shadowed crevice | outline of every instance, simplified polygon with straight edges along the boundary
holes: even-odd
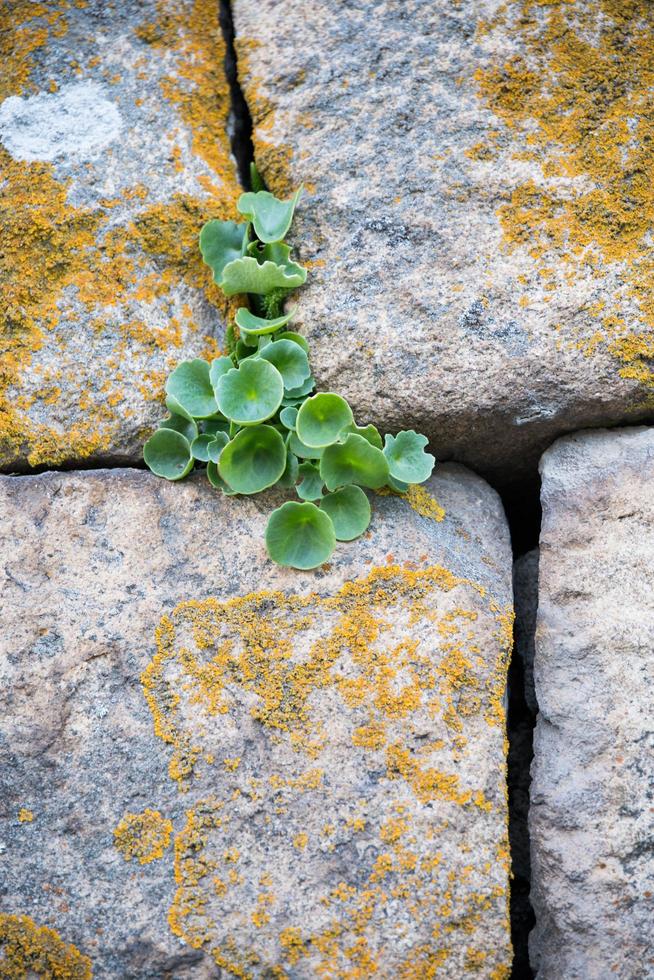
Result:
[[[220,0],[219,19],[226,47],[225,64],[225,72],[230,89],[231,109],[229,131],[232,153],[236,161],[241,185],[247,190],[251,190],[250,175],[250,163],[255,159],[252,138],[252,121],[248,106],[238,80],[237,59],[234,41],[235,33],[230,0]]]
[[[533,755],[533,736],[536,719],[535,707],[528,699],[524,660],[520,651],[526,642],[525,625],[533,626],[522,607],[528,599],[517,586],[517,576],[514,580],[514,601],[516,612],[513,653],[508,673],[507,737],[508,741],[507,773],[509,837],[512,876],[510,890],[511,936],[514,954],[510,980],[532,980],[534,975],[529,962],[528,940],[535,923],[534,911],[530,899],[531,874],[530,861],[530,841],[528,821],[530,802],[530,768]],[[539,546],[542,515],[539,478],[536,473],[532,479],[505,488],[501,493],[511,537],[514,561]]]

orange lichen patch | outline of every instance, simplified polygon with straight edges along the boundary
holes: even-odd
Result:
[[[626,378],[631,378],[645,385],[652,385],[653,379],[654,351],[654,332],[649,333],[633,334],[613,340],[609,346],[609,350],[623,365],[620,374]]]
[[[445,510],[423,486],[417,484],[410,485],[404,497],[412,508],[417,513],[422,516],[441,522],[445,516]]]
[[[204,947],[220,967],[239,977],[292,975],[300,960],[312,976],[362,978],[374,975],[385,955],[379,941],[404,949],[411,921],[429,922],[434,936],[397,964],[399,977],[445,977],[452,957],[463,956],[488,909],[505,904],[506,829],[496,812],[497,806],[456,762],[477,750],[460,735],[467,725],[478,734],[489,731],[501,754],[502,734],[491,732],[502,712],[503,679],[511,643],[510,612],[497,606],[481,587],[438,566],[409,570],[390,564],[344,586],[333,597],[262,592],[227,600],[186,601],[163,619],[156,633],[157,651],[141,678],[157,734],[173,748],[170,774],[185,790],[201,779],[216,780],[200,763],[236,737],[265,748],[268,779],[254,778],[247,753],[237,768],[223,767],[219,795],[196,800],[175,840],[176,895],[168,917],[173,932],[195,948]],[[488,842],[483,865],[443,854],[431,843],[461,809],[485,825]],[[307,873],[309,863],[354,841],[372,855],[355,880],[317,884]],[[318,708],[328,703],[338,724],[336,735]],[[481,659],[481,636],[491,645],[492,656]],[[366,790],[352,798],[352,784]]]
[[[29,366],[34,355],[45,345],[60,316],[58,302],[63,290],[74,285],[87,269],[88,256],[94,246],[99,217],[86,210],[67,205],[67,186],[56,181],[49,165],[16,163],[0,147],[0,172],[2,176],[0,191],[0,233],[4,242],[0,259],[0,278],[4,284],[2,340],[0,344],[0,456],[12,456],[26,442],[38,447],[39,455],[51,453],[54,463],[70,452],[83,456],[97,448],[103,439],[90,428],[83,425],[61,437],[46,426],[32,423],[24,413],[29,404],[17,407],[12,390],[19,388],[22,371]]]
[[[0,914],[0,977],[5,977],[9,980],[28,980],[33,977],[42,977],[48,980],[89,980],[92,976],[92,965],[90,959],[82,954],[74,945],[65,943],[55,931],[45,926],[38,926],[29,916]]]
[[[67,31],[67,20],[64,13],[70,8],[69,0],[51,0],[47,3],[35,2],[31,0],[13,0],[12,4],[7,3],[0,6],[0,59],[3,69],[0,79],[0,102],[10,96],[34,90],[34,86],[30,84],[30,77],[33,66],[33,54],[47,43],[50,38],[62,37]]]
[[[382,488],[376,491],[380,496],[397,496],[404,500],[410,505],[413,510],[421,516],[435,520],[437,522],[441,522],[444,518],[446,514],[445,510],[426,489],[423,485],[414,484],[409,486],[408,490],[404,493],[400,493],[389,488]]]
[[[230,109],[229,87],[223,69],[225,57],[225,44],[219,21],[219,6],[209,0],[193,0],[192,5],[173,4],[159,0],[159,17],[156,22],[142,25],[137,32],[141,39],[152,45],[165,47],[174,54],[175,74],[166,76],[161,82],[162,92],[176,107],[192,134],[193,149],[222,181],[222,185],[214,203],[221,202],[221,212],[214,217],[232,217],[238,195],[227,130],[227,122]]]
[[[620,361],[619,375],[639,382],[645,388],[654,388],[654,374],[638,343],[629,343],[634,330],[650,336],[654,327],[654,263],[651,252],[651,230],[654,219],[654,188],[650,176],[654,167],[654,116],[651,97],[654,55],[651,39],[654,28],[654,7],[646,0],[600,0],[590,5],[579,0],[518,0],[503,5],[494,21],[482,25],[479,33],[513,38],[517,51],[507,62],[476,71],[479,94],[507,126],[491,142],[517,160],[529,144],[529,158],[540,164],[542,176],[519,183],[498,213],[508,248],[524,248],[536,263],[536,275],[557,271],[548,284],[554,290],[558,281],[569,284],[592,277],[601,281],[604,271],[618,273],[622,284],[611,297],[617,316],[604,319],[600,328],[604,344]],[[586,337],[577,344],[585,350]]]
[[[170,820],[164,819],[159,812],[146,808],[141,814],[126,813],[114,830],[114,843],[127,862],[136,857],[140,864],[146,864],[162,857],[170,843],[173,826]]]
[[[34,818],[34,813],[29,809],[23,807],[18,810],[18,818],[17,818],[20,823],[29,823],[33,822]]]
[[[133,232],[134,237],[146,253],[165,260],[165,266],[157,280],[141,284],[140,289],[165,292],[180,281],[190,286],[203,289],[208,300],[225,316],[235,310],[234,301],[228,299],[212,280],[210,269],[203,263],[198,244],[199,231],[204,223],[212,218],[232,218],[236,207],[229,201],[216,202],[212,199],[201,199],[188,195],[177,194],[164,205],[154,205],[144,208],[135,218]]]
[[[253,132],[252,137],[256,164],[269,189],[279,196],[291,196],[297,184],[297,178],[292,175],[291,166],[293,151],[291,147],[279,142],[274,133],[275,112],[276,108],[270,99],[262,94],[263,80],[252,71],[252,54],[262,43],[253,38],[237,37],[234,42],[237,58],[239,81],[244,93],[253,122]]]
[[[259,593],[228,601],[184,602],[175,613],[191,630],[197,653],[185,647],[177,651],[175,622],[166,616],[157,630],[158,651],[141,678],[154,719],[156,733],[175,748],[171,765],[182,779],[190,775],[202,750],[189,744],[189,735],[179,727],[180,692],[171,690],[165,678],[172,666],[185,677],[184,700],[212,716],[228,713],[233,703],[227,691],[236,683],[256,696],[251,716],[270,729],[289,734],[294,748],[314,756],[325,738],[311,720],[309,702],[313,692],[335,683],[344,703],[352,707],[367,705],[373,713],[369,725],[375,726],[375,740],[382,738],[385,719],[402,719],[412,714],[435,687],[439,673],[446,707],[456,717],[454,690],[460,686],[477,686],[471,663],[454,644],[446,643],[442,663],[436,668],[431,655],[417,653],[415,643],[400,642],[387,652],[371,655],[375,644],[389,628],[384,610],[406,601],[409,624],[431,614],[424,602],[433,589],[451,590],[464,582],[443,569],[410,571],[392,565],[374,571],[364,582],[347,583],[335,598],[286,596],[281,593]],[[333,624],[331,635],[314,644],[307,663],[294,662],[294,639],[312,625],[311,608],[318,606]],[[331,673],[345,648],[350,650],[354,673],[345,677]],[[452,625],[457,618],[466,619],[465,611],[455,610],[438,622]],[[225,630],[227,634],[208,661],[202,656]],[[494,703],[502,693],[493,691]],[[466,583],[482,595],[484,590]]]
[[[177,317],[181,283],[201,292],[221,313],[230,309],[200,259],[196,236],[207,218],[232,216],[239,191],[226,133],[229,101],[221,54],[223,44],[216,7],[206,0],[195,0],[165,17],[167,4],[161,3],[163,28],[154,43],[168,46],[164,86],[189,134],[193,151],[209,168],[197,176],[200,195],[175,194],[165,203],[150,204],[150,190],[140,183],[84,208],[70,203],[76,180],[59,180],[50,164],[17,162],[0,147],[0,230],[3,242],[0,267],[3,295],[0,352],[0,458],[5,463],[24,458],[31,466],[54,465],[108,451],[117,441],[121,424],[135,414],[134,406],[160,398],[163,378],[179,358],[179,349],[201,331],[190,313]],[[29,79],[37,50],[65,32],[69,0],[45,4],[20,0],[0,14],[0,54],[3,59],[9,95],[35,90]],[[99,383],[96,346],[111,382],[108,387]],[[208,336],[202,352],[213,356],[220,350],[215,338]],[[64,69],[59,82],[82,71],[76,64]],[[156,74],[165,59],[152,53],[152,69]],[[100,56],[85,59],[88,68],[101,63]],[[79,175],[83,185],[86,172],[102,163],[87,165]],[[175,143],[171,149],[178,162],[181,150]]]

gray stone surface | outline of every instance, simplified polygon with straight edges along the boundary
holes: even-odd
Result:
[[[522,660],[524,680],[524,694],[527,707],[532,714],[536,715],[538,707],[534,686],[534,660],[535,634],[538,606],[538,572],[539,552],[536,548],[519,557],[513,564],[513,580],[515,615],[514,639],[515,645],[515,652]]]
[[[652,712],[654,675],[654,428],[635,428],[574,435],[559,441],[546,453],[541,464],[543,520],[540,548],[540,588],[536,639],[535,682],[540,711],[535,734],[530,823],[532,847],[532,896],[537,922],[530,946],[539,980],[603,980],[610,977],[640,980],[654,976],[654,858],[652,847],[654,764]]]
[[[631,177],[652,170],[647,134],[651,121],[649,42],[654,25],[654,7],[647,3],[598,5],[582,0],[548,5],[498,0],[301,0],[287,17],[277,0],[233,0],[240,74],[253,117],[256,161],[272,189],[284,194],[303,181],[308,189],[291,237],[312,271],[309,287],[298,294],[298,321],[310,341],[318,384],[346,394],[360,414],[391,430],[412,425],[428,433],[438,456],[467,463],[496,482],[509,482],[535,470],[539,456],[555,437],[573,429],[653,416],[651,223],[649,184]]]
[[[230,103],[223,67],[224,45],[218,21],[218,5],[204,0],[147,0],[110,4],[97,0],[81,3],[52,0],[37,4],[19,0],[0,11],[0,212],[2,305],[0,311],[3,365],[0,375],[0,471],[91,460],[134,461],[140,459],[143,441],[161,414],[163,382],[168,371],[182,358],[216,352],[222,341],[226,304],[201,262],[196,238],[207,217],[233,217],[239,190],[226,132]]]
[[[510,963],[503,701],[511,621],[509,534],[498,497],[480,478],[453,464],[439,469],[427,487],[433,497],[374,497],[371,530],[361,541],[339,547],[332,563],[311,574],[279,569],[266,558],[262,537],[272,500],[222,498],[201,478],[170,485],[145,472],[121,470],[0,478],[0,542],[4,626],[1,651],[0,823],[2,912],[31,915],[92,959],[95,978],[254,976],[331,976],[422,977],[505,977]],[[160,813],[146,838],[124,832],[126,814]],[[176,857],[155,838],[165,820],[172,820]],[[113,831],[122,825],[121,850],[113,845]]]

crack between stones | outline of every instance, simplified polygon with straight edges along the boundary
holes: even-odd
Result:
[[[530,932],[535,924],[535,917],[530,898],[531,879],[530,858],[530,839],[528,821],[530,805],[530,769],[533,756],[533,738],[536,719],[527,702],[524,664],[517,648],[518,635],[514,628],[514,645],[507,676],[507,690],[508,698],[506,728],[508,746],[507,761],[508,831],[511,859],[510,910],[511,939],[513,948],[511,980],[532,980],[534,973],[530,966],[528,941]],[[539,546],[542,512],[540,500],[540,479],[537,474],[533,478],[500,491],[501,497],[510,531],[514,562],[526,553]]]
[[[230,91],[231,107],[229,123],[229,131],[232,153],[236,161],[241,185],[247,190],[251,190],[250,171],[250,163],[254,161],[254,150],[252,138],[253,126],[248,105],[238,79],[238,64],[235,46],[235,32],[230,0],[219,0],[219,18],[226,49],[224,65]]]

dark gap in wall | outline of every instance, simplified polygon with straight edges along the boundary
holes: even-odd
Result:
[[[537,475],[532,478],[521,482],[509,485],[499,491],[502,499],[510,530],[514,560],[532,549],[538,547],[542,514],[540,499],[540,479]]]
[[[508,748],[507,771],[509,819],[509,834],[512,874],[510,896],[511,935],[514,953],[511,976],[512,980],[531,980],[534,975],[529,964],[528,937],[536,921],[530,899],[530,841],[528,825],[530,798],[530,767],[533,756],[533,732],[535,719],[526,704],[524,689],[524,670],[521,658],[514,649],[508,676],[509,698],[507,724]]]
[[[532,980],[534,974],[529,963],[528,938],[536,920],[530,900],[530,843],[528,821],[530,798],[530,768],[533,755],[533,732],[536,719],[533,696],[528,694],[528,680],[523,655],[530,637],[533,643],[533,623],[537,593],[525,594],[525,568],[522,575],[518,574],[514,582],[516,613],[513,654],[508,673],[507,737],[508,741],[507,773],[509,822],[509,837],[512,873],[510,899],[511,936],[514,953],[511,980]],[[536,476],[529,480],[509,486],[500,492],[510,529],[514,560],[537,562],[534,555],[530,560],[523,557],[538,547],[542,514],[540,500],[540,479]]]
[[[58,465],[46,464],[35,466],[15,466],[10,470],[4,471],[0,470],[0,476],[10,476],[15,477],[34,476],[50,472],[65,472],[125,469],[148,470],[142,459],[136,461],[130,457],[109,457],[105,458],[97,457],[92,459],[82,459],[65,461]]]
[[[226,48],[225,63],[225,70],[230,89],[231,109],[229,129],[232,152],[237,164],[241,184],[247,190],[251,190],[250,175],[250,164],[254,159],[254,151],[252,139],[252,121],[248,106],[238,81],[237,60],[234,41],[235,33],[230,0],[220,0],[219,17]]]

